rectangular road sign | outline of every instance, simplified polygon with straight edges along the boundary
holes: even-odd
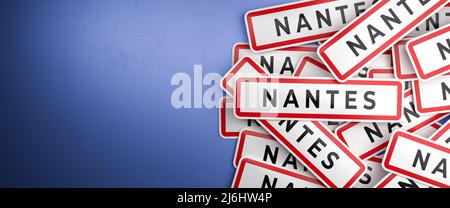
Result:
[[[266,77],[262,78],[239,78],[236,83],[235,113],[238,118],[267,119],[290,119],[313,120],[340,121],[396,121],[400,119],[402,115],[402,98],[403,94],[402,83],[398,81],[378,80],[369,79],[361,80],[352,80],[342,84],[332,79],[308,78],[281,78]]]
[[[383,165],[385,169],[393,173],[416,180],[428,185],[435,187],[446,188],[450,188],[450,178],[447,177],[448,172],[446,168],[450,165],[448,161],[450,153],[450,149],[434,142],[406,132],[399,130],[394,133],[388,146],[385,158],[383,162]]]
[[[350,23],[323,44],[319,46],[318,52],[319,56],[329,68],[338,81],[345,82],[366,65],[371,62],[397,42],[414,30],[420,24],[448,3],[444,0],[415,1],[417,0],[406,1],[404,0],[380,0],[365,12]]]
[[[418,37],[409,41],[406,46],[407,52],[409,56],[412,61],[416,73],[421,80],[430,80],[434,78],[438,77],[449,72],[450,70],[450,25],[446,26],[434,31]]]

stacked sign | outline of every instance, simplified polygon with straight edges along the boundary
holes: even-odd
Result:
[[[447,175],[450,158],[450,123],[441,127],[438,123],[450,112],[450,23],[450,8],[444,0],[382,0],[378,1],[356,0],[314,0],[298,2],[250,11],[244,16],[250,44],[238,43],[233,47],[233,66],[223,78],[221,85],[228,97],[223,98],[219,115],[221,136],[228,139],[238,138],[234,161],[236,172],[232,187],[240,188],[405,188],[450,187],[450,179]],[[318,46],[304,45],[315,42]]]

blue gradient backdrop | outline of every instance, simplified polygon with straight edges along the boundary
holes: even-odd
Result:
[[[179,72],[193,73],[194,64],[202,64],[204,73],[214,72],[224,74],[231,65],[231,49],[234,42],[246,41],[243,16],[247,10],[289,2],[281,0],[266,1],[258,0],[239,1],[177,0],[2,0],[0,11],[0,187],[229,187],[235,172],[231,164],[236,141],[223,141],[218,134],[218,113],[216,109],[184,110],[174,110],[170,104],[171,93],[176,88],[169,85],[172,75]]]
[[[194,64],[202,64],[204,73],[214,72],[223,74],[230,68],[232,44],[246,40],[243,16],[247,10],[289,2],[288,0],[237,0],[219,1],[197,0],[34,0],[3,0],[0,9],[0,187],[229,187],[234,174],[232,164],[235,142],[222,140],[218,134],[218,113],[216,109],[178,110],[173,109],[170,102],[171,94],[175,87],[169,85],[172,75],[179,72],[193,74]]]

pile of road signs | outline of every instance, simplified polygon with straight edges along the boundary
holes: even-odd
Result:
[[[244,16],[250,44],[238,43],[233,47],[233,66],[223,78],[221,86],[228,95],[222,99],[219,116],[221,137],[228,139],[238,139],[234,161],[236,172],[232,188],[408,188],[450,187],[450,176],[447,168],[450,164],[450,122],[442,127],[438,122],[450,114],[450,3],[442,0],[308,0],[250,11]]]

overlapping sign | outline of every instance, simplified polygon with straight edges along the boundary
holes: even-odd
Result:
[[[447,1],[432,0],[426,1],[403,1],[381,0],[360,16],[347,25],[323,44],[319,46],[318,52],[319,56],[324,62],[338,81],[344,82],[351,78],[353,74],[357,73],[365,64],[372,61],[393,45],[411,32],[424,21],[447,4]]]
[[[357,0],[308,0],[248,11],[245,16],[245,20],[249,43],[237,43],[232,48],[233,65],[219,83],[228,96],[221,99],[219,115],[219,130],[221,137],[238,139],[233,163],[237,170],[231,186],[235,188],[411,188],[450,187],[447,167],[450,160],[450,123],[442,125],[438,123],[450,113],[450,6],[444,0],[381,0],[377,1]]]

